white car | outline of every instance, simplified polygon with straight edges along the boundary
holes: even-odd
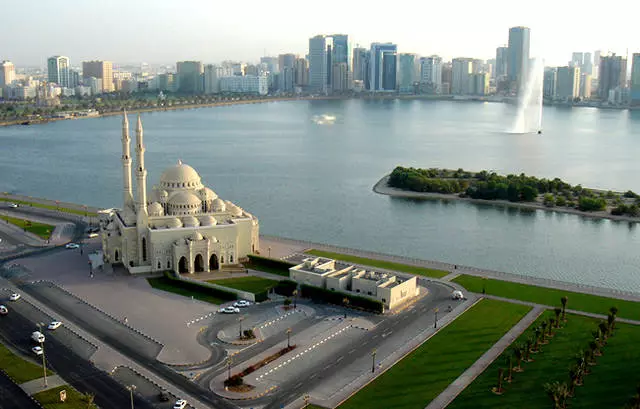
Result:
[[[451,296],[453,300],[462,300],[464,299],[464,295],[463,295],[462,291],[456,290],[452,292]]]
[[[13,203],[9,203],[9,207],[13,208],[17,208],[19,207],[18,204]]]
[[[32,351],[38,356],[39,356],[43,354],[43,350],[40,346],[36,346],[32,348]]]
[[[94,232],[88,234],[88,238],[94,238],[98,237],[98,233],[92,233]]]
[[[78,244],[74,243],[69,243],[65,245],[65,248],[68,249],[78,249],[80,246]]]
[[[58,328],[62,325],[62,322],[58,321],[54,321],[50,323],[47,328],[50,330],[54,330]]]
[[[241,300],[236,302],[232,305],[235,307],[237,307],[241,308],[250,306],[251,304],[250,302],[243,300]]]
[[[0,315],[6,315],[8,314],[8,310],[5,305],[0,305]]]
[[[10,301],[16,301],[20,299],[21,297],[21,295],[17,293],[12,293],[9,298]]]
[[[173,409],[183,409],[186,407],[187,403],[187,401],[183,399],[180,399],[176,401],[173,407]]]
[[[45,341],[45,337],[41,332],[37,331],[33,332],[31,337],[33,341],[40,343],[42,343]]]
[[[221,313],[225,313],[229,314],[238,313],[240,312],[239,308],[232,306],[229,306],[222,308],[218,311]]]

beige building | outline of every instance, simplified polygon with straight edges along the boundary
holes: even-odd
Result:
[[[108,61],[84,61],[83,64],[83,78],[96,78],[102,80],[102,92],[106,93],[114,91],[113,75],[112,62]]]
[[[123,208],[107,212],[102,218],[102,243],[105,262],[124,265],[131,274],[172,270],[181,273],[207,272],[238,263],[259,249],[259,226],[258,219],[229,201],[221,200],[214,191],[203,185],[200,177],[194,169],[180,161],[163,172],[158,185],[153,187],[151,195],[147,198],[147,172],[144,161],[143,129],[139,115],[136,133],[136,195],[133,194],[130,151],[129,124],[125,113],[123,121],[122,136]]]
[[[300,264],[290,268],[290,279],[298,283],[309,285],[335,291],[340,291],[366,297],[373,298],[383,303],[386,309],[392,309],[418,294],[417,277],[412,277],[408,279],[396,276],[392,274],[369,271],[335,260],[324,258],[307,258]]]
[[[0,89],[11,84],[15,79],[15,69],[14,64],[9,61],[2,61],[0,64]]]

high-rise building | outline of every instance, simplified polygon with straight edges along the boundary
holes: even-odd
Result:
[[[343,92],[348,90],[349,86],[348,82],[349,78],[348,67],[346,63],[342,62],[338,63],[334,63],[332,67],[332,74],[331,78],[332,82],[331,87],[332,91],[337,92]]]
[[[359,47],[353,48],[353,64],[352,62],[353,80],[356,81],[365,81],[368,76],[368,70],[369,50]]]
[[[554,99],[556,98],[557,73],[557,68],[553,67],[554,68],[545,68],[543,80],[543,95],[545,98]]]
[[[631,93],[630,97],[631,101],[631,105],[636,106],[640,105],[640,53],[634,53],[632,56],[631,84]]]
[[[592,74],[594,79],[598,79],[599,78],[600,58],[601,60],[602,51],[597,49],[594,53],[593,59],[593,63]]]
[[[518,92],[523,89],[526,83],[529,68],[530,48],[530,29],[526,27],[513,27],[509,29],[508,55],[507,74],[512,87]]]
[[[580,98],[585,99],[590,99],[591,97],[591,90],[592,78],[591,74],[585,73],[581,73],[580,76],[580,85],[579,94]]]
[[[470,74],[472,74],[473,64],[473,59],[469,58],[454,58],[452,61],[452,72],[451,93],[454,94],[461,95],[469,93],[470,89]]]
[[[473,59],[472,62],[472,73],[481,73],[485,72],[485,63],[483,60],[479,59]]]
[[[294,68],[295,72],[294,76],[295,76],[294,82],[295,86],[300,87],[304,87],[308,86],[309,82],[309,69],[307,60],[304,58],[297,58],[295,62],[295,66]]]
[[[12,83],[15,79],[15,69],[14,64],[9,61],[2,61],[0,64],[0,89],[5,87]]]
[[[50,83],[54,83],[67,88],[69,87],[69,75],[70,65],[69,58],[64,56],[55,56],[48,58],[47,65],[48,80]]]
[[[496,48],[496,62],[494,71],[495,73],[495,79],[499,79],[507,75],[508,65],[508,55],[509,48],[504,46]]]
[[[236,76],[224,77],[220,79],[220,88],[222,92],[243,93],[249,94],[266,95],[268,92],[268,79],[267,75],[252,76],[254,75]]]
[[[442,64],[442,75],[441,94],[451,94],[451,87],[453,79],[452,64],[451,62]]]
[[[226,67],[209,64],[204,66],[204,93],[207,94],[220,93],[220,82],[221,78],[226,77],[233,76],[233,71],[230,67]]]
[[[442,64],[443,66],[442,58],[436,55],[432,55],[432,56],[420,58],[420,87],[422,92],[437,94],[442,93]]]
[[[332,55],[332,64],[343,63],[347,65],[348,69],[350,64],[349,58],[348,35],[342,34],[334,34],[330,36],[333,38]]]
[[[611,56],[601,57],[600,58],[599,72],[598,93],[599,98],[604,100],[608,99],[610,91],[619,88],[625,88],[626,81],[627,63],[625,58],[612,54]]]
[[[328,74],[328,65],[330,61],[327,49],[327,38],[323,35],[318,35],[309,39],[309,87],[310,91],[315,92],[326,93],[328,90],[327,84]]]
[[[417,63],[417,55],[410,53],[401,53],[399,56],[399,66],[398,87],[399,93],[414,93],[416,89],[415,85],[418,81],[417,70],[416,71]]]
[[[280,71],[280,68],[278,64],[278,57],[266,56],[262,57],[261,56],[260,62],[261,64],[265,64],[269,73],[275,73]]]
[[[158,88],[160,91],[173,92],[177,91],[177,83],[176,74],[171,73],[158,74]]]
[[[469,94],[473,95],[484,96],[488,94],[489,92],[490,75],[487,73],[472,73],[469,77]]]
[[[570,66],[575,66],[582,67],[582,66],[584,62],[584,53],[582,52],[573,52],[571,61]]]
[[[88,61],[82,63],[83,71],[83,79],[94,78],[100,79],[102,86],[102,92],[106,93],[114,91],[113,74],[113,69],[112,62],[108,61]]]
[[[592,54],[589,52],[585,52],[583,55],[583,64],[581,67],[581,71],[584,75],[585,74],[593,75],[593,65]]]
[[[280,54],[278,57],[278,63],[279,69],[281,72],[284,67],[288,67],[293,69],[295,65],[295,61],[298,57],[294,54],[289,53],[287,54]]]
[[[559,100],[570,101],[580,96],[580,68],[576,66],[557,67],[556,95]]]
[[[204,83],[203,78],[204,68],[202,62],[198,61],[182,61],[177,63],[178,91],[183,93],[192,94],[200,93],[204,91]]]
[[[292,92],[294,87],[295,79],[295,62],[297,58],[295,54],[281,54],[278,58],[278,62],[280,73],[278,84],[278,90],[285,92]]]
[[[395,91],[396,87],[397,59],[397,45],[390,43],[372,43],[370,54],[370,71],[369,90],[376,92],[386,92]]]

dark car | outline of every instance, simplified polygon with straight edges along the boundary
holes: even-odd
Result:
[[[166,392],[164,391],[159,394],[159,400],[163,402],[165,402],[170,401],[170,395]]]

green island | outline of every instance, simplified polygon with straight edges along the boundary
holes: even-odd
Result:
[[[37,393],[32,397],[41,404],[44,409],[98,409],[94,402],[94,396],[90,394],[82,394],[69,385],[64,385]],[[65,402],[60,402],[60,391],[65,390],[66,394],[66,398]]]
[[[25,360],[11,352],[10,350],[0,343],[0,369],[4,370],[10,378],[12,378],[15,382],[19,384],[43,377],[43,368],[40,366]],[[47,370],[47,375],[52,375],[51,371]]]
[[[51,234],[54,230],[56,226],[54,226],[25,219],[17,218],[12,217],[4,215],[0,215],[0,219],[6,222],[14,225],[21,228],[26,232],[29,232],[38,236],[46,240],[50,238]]]
[[[632,218],[640,217],[640,196],[631,190],[623,193],[586,188],[579,185],[572,185],[558,178],[550,179],[529,176],[522,173],[518,175],[510,174],[505,176],[489,171],[472,172],[461,169],[455,170],[432,168],[428,169],[408,168],[397,166],[388,177],[388,187],[420,193],[432,193],[461,198],[531,204],[535,207],[587,213],[596,212],[614,216],[624,216]]]
[[[17,204],[21,206],[26,206],[58,211],[66,213],[74,214],[82,216],[91,217],[96,217],[99,215],[95,212],[85,211],[86,210],[62,207],[54,205],[46,204],[33,201],[16,200],[9,197],[0,197],[0,201],[4,202],[8,202]]]
[[[363,408],[373,409],[380,408],[422,409],[481,356],[531,310],[529,306],[485,299],[477,303],[462,315],[365,387],[339,406],[340,409]]]
[[[207,282],[256,294],[268,291],[277,285],[279,281],[255,276],[244,276],[235,278],[211,280],[207,280]]]
[[[152,288],[163,291],[183,296],[190,297],[197,300],[217,305],[227,302],[228,300],[221,298],[217,292],[211,289],[203,287],[195,286],[186,287],[181,285],[181,283],[174,279],[173,280],[166,276],[148,278],[146,279]]]

